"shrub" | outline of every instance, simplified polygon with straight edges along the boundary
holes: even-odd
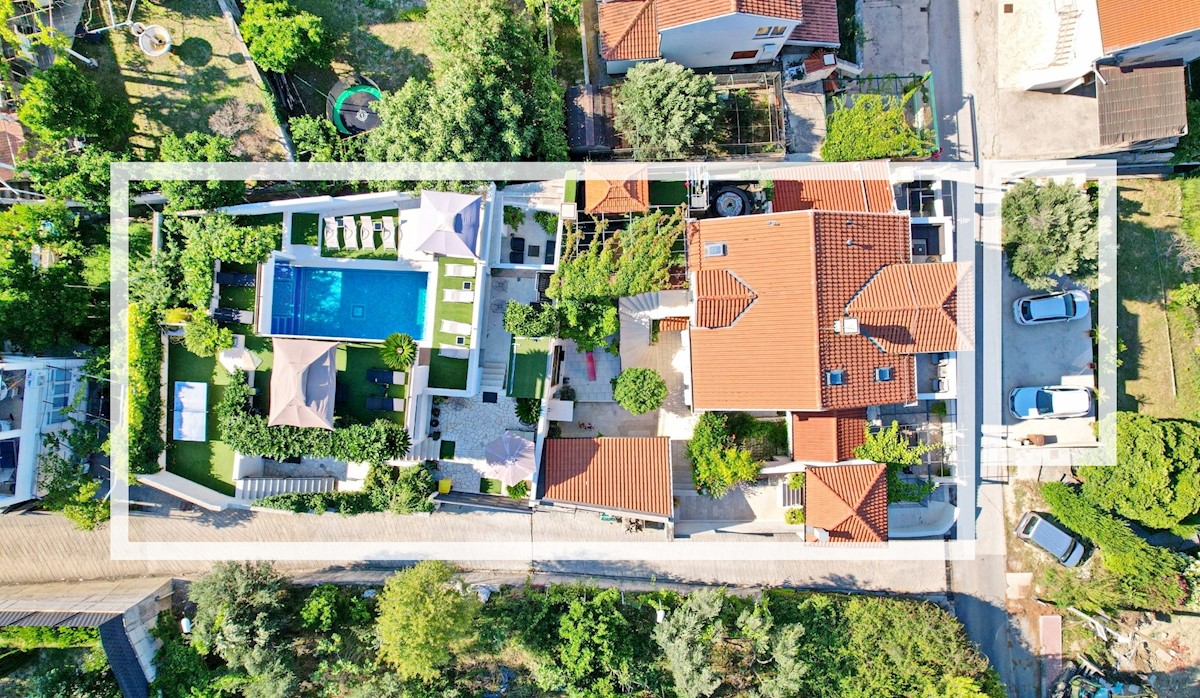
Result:
[[[40,454],[38,461],[38,485],[44,492],[41,505],[47,510],[60,513],[80,530],[93,530],[101,523],[109,519],[110,515],[109,501],[98,497],[101,481],[88,473],[80,463],[88,454],[66,458],[56,452],[47,451]]]
[[[398,371],[406,371],[411,367],[416,357],[417,349],[416,343],[410,335],[401,333],[392,333],[385,340],[380,350],[381,360],[388,368]]]
[[[132,303],[127,307],[129,379],[128,427],[129,437],[129,469],[132,474],[157,472],[158,468],[158,457],[164,446],[160,423],[162,417],[161,380],[162,350],[159,327],[156,319],[143,313],[137,303]]]
[[[555,307],[547,302],[536,306],[528,305],[510,299],[505,309],[504,320],[504,329],[516,337],[541,337],[554,336],[558,328],[558,317]]]
[[[705,495],[715,498],[723,497],[731,487],[743,482],[756,480],[762,467],[748,451],[736,448],[733,437],[727,429],[726,414],[707,411],[700,416],[692,440],[688,442],[687,453],[692,464],[694,485]]]
[[[948,410],[946,402],[940,400],[932,403],[929,410],[931,415],[946,416],[948,412]]]
[[[541,400],[533,398],[517,398],[515,402],[515,412],[518,419],[522,424],[529,425],[536,425],[540,418],[542,410]]]
[[[424,5],[419,5],[406,8],[397,15],[397,20],[401,22],[417,22],[423,20],[427,14],[428,8]]]
[[[790,490],[802,490],[805,485],[805,472],[796,472],[798,473],[793,473],[789,476],[787,485]]]
[[[207,310],[211,302],[214,277],[214,264],[216,260],[245,264],[254,264],[265,260],[274,248],[281,235],[279,226],[264,225],[256,226],[241,226],[234,219],[224,214],[210,214],[197,219],[182,219],[181,224],[185,246],[178,258],[183,275],[181,291],[188,304],[197,310]]]
[[[524,222],[526,218],[526,214],[524,209],[516,206],[505,206],[503,210],[503,221],[504,225],[516,231]]]
[[[192,318],[193,310],[189,308],[181,307],[168,309],[164,315],[163,322],[165,324],[176,325],[185,324]]]
[[[254,61],[264,70],[283,73],[288,71],[301,61],[306,61],[316,64],[327,63],[332,56],[322,17],[299,9],[285,0],[248,0],[240,26]]]
[[[515,500],[523,500],[528,496],[529,490],[529,482],[524,480],[507,487],[507,493],[509,497]]]
[[[377,626],[380,658],[392,667],[402,679],[418,679],[428,682],[439,677],[443,668],[452,661],[454,654],[472,643],[476,635],[475,621],[480,605],[477,596],[464,586],[455,583],[453,567],[442,561],[425,561],[389,577],[379,598],[379,612]]]
[[[921,465],[921,456],[937,448],[933,445],[925,444],[911,445],[905,437],[901,436],[899,423],[894,420],[889,427],[873,432],[868,425],[864,426],[865,432],[865,442],[855,449],[855,457],[887,465],[888,502],[920,501],[933,492],[937,486],[930,482],[911,483],[900,478],[900,473],[906,467]]]
[[[161,193],[167,200],[167,211],[177,211],[196,209],[209,210],[240,202],[246,184],[241,181],[212,178],[198,181],[171,180],[160,182]],[[226,137],[198,132],[191,132],[181,136],[171,133],[165,134],[160,145],[160,157],[164,162],[218,162],[237,161],[231,151],[233,142]]]
[[[303,627],[326,634],[335,628],[365,624],[371,619],[369,604],[365,599],[347,592],[333,584],[322,584],[312,590],[300,610],[301,623]]]
[[[803,525],[805,522],[805,510],[801,508],[788,508],[785,513],[785,522],[790,525]]]
[[[1178,164],[1200,161],[1200,99],[1192,99],[1187,101],[1188,133],[1180,139],[1174,151],[1172,162]]]
[[[546,211],[535,211],[534,216],[535,220],[543,230],[549,237],[553,237],[557,235],[557,231],[559,216],[554,213]]]
[[[1001,209],[1004,247],[1011,273],[1035,290],[1051,290],[1060,286],[1060,278],[1069,276],[1091,288],[1097,287],[1098,232],[1096,204],[1076,184],[1048,182],[1041,184],[1032,180],[1024,180],[1010,189],[1003,197]]]
[[[75,137],[97,140],[106,151],[119,149],[130,134],[132,125],[127,110],[113,99],[106,98],[95,81],[65,57],[59,57],[49,67],[34,72],[25,82],[20,94],[21,102],[17,112],[18,119],[42,140],[51,143]]]
[[[677,63],[657,61],[638,64],[628,71],[626,79],[615,95],[615,127],[630,144],[636,160],[662,160],[679,159],[699,153],[713,141],[720,112],[713,77],[696,72]]]
[[[629,368],[623,370],[613,381],[613,399],[622,407],[635,416],[659,409],[667,397],[667,386],[662,377],[655,370],[643,368]]]
[[[54,627],[32,626],[0,626],[0,647],[27,650],[43,648],[66,648],[98,646],[100,641],[97,627]]]
[[[184,344],[190,352],[200,357],[214,357],[218,352],[232,347],[234,343],[233,333],[229,328],[220,326],[209,316],[203,313],[197,313],[185,327]]]
[[[855,97],[852,106],[847,106],[844,98],[835,97],[835,109],[827,118],[827,136],[821,148],[821,160],[841,162],[891,158],[922,157],[932,153],[936,146],[930,134],[919,132],[908,124],[905,103],[912,97],[908,95],[902,99],[874,94],[860,94]]]

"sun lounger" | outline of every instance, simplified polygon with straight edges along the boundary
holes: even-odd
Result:
[[[255,275],[248,273],[219,272],[215,274],[216,283],[222,286],[241,287],[253,288],[255,284]]]
[[[211,311],[211,315],[214,320],[221,323],[253,325],[254,321],[254,312],[246,310],[238,310],[218,307]]]
[[[406,382],[406,373],[401,371],[393,371],[385,369],[369,369],[367,372],[367,380],[373,383],[391,385],[404,385]]]
[[[442,320],[440,330],[447,333],[469,337],[473,334],[473,329],[470,324],[461,322],[446,320]]]
[[[404,412],[404,400],[400,398],[372,397],[366,398],[366,409],[374,411],[379,411]]]
[[[474,278],[476,275],[476,268],[474,265],[452,264],[445,265],[445,274],[450,277],[455,277]]]
[[[443,343],[439,345],[439,355],[448,358],[465,360],[469,358],[469,350],[465,348]]]
[[[206,426],[207,422],[207,404],[208,384],[204,382],[195,382],[175,381],[174,386],[173,417],[172,439],[176,441],[193,441],[202,442],[207,440]]]
[[[396,234],[395,219],[390,216],[383,217],[382,243],[381,247],[386,250],[393,250],[397,249],[396,242]]]
[[[375,232],[371,217],[367,216],[360,216],[360,225],[361,245],[363,249],[370,250],[375,250]]]
[[[474,292],[466,290],[446,289],[443,292],[443,298],[445,302],[464,303],[471,303],[474,299]]]
[[[357,228],[353,216],[346,216],[341,219],[345,230],[344,238],[346,249],[359,249],[359,242]]]
[[[325,249],[335,250],[340,248],[338,235],[339,229],[339,224],[336,218],[327,216],[324,220],[324,226],[323,237]]]

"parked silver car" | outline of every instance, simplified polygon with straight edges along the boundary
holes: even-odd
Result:
[[[1086,291],[1075,289],[1068,291],[1055,293],[1026,296],[1015,301],[1013,307],[1014,316],[1017,323],[1023,325],[1033,325],[1082,319],[1089,315],[1089,297]]]
[[[1082,417],[1088,415],[1092,408],[1092,393],[1089,388],[1081,386],[1060,386],[1026,387],[1017,387],[1009,394],[1009,410],[1018,419],[1036,419]]]
[[[1081,561],[1086,550],[1083,544],[1055,524],[1035,512],[1026,512],[1019,522],[1015,532],[1018,538],[1035,544],[1056,558],[1066,567],[1076,567]]]

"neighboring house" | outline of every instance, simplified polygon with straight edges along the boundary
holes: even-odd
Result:
[[[886,466],[872,462],[828,466],[812,466],[806,469],[806,521],[807,537],[810,542],[835,542],[880,543],[888,541],[888,508],[886,474]]]
[[[609,0],[599,4],[600,51],[609,74],[622,74],[638,63],[662,59],[693,68],[747,65],[775,60],[785,45],[835,48],[840,44],[835,0]]]
[[[544,441],[543,474],[541,480],[540,505],[572,508],[600,512],[614,516],[631,517],[665,524],[670,538],[673,513],[670,440],[666,437],[599,437],[595,438],[549,438]]]
[[[80,359],[31,357],[12,355],[0,356],[0,511],[10,506],[37,498],[37,460],[43,449],[44,433],[69,428],[73,400],[83,379],[79,371],[84,362]]]

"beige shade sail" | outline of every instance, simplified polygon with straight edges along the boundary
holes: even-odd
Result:
[[[484,475],[500,480],[507,488],[517,483],[531,478],[536,467],[535,460],[535,447],[533,442],[510,431],[505,431],[501,437],[487,444],[485,448],[486,466]]]
[[[336,342],[276,338],[273,342],[274,354],[268,422],[269,426],[286,425],[332,429],[336,386]]]

